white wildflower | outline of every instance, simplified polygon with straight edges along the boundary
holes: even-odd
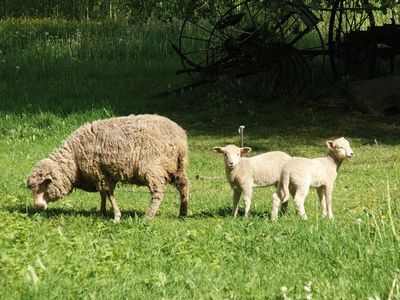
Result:
[[[27,269],[27,276],[28,280],[29,280],[34,284],[32,285],[36,285],[38,283],[39,279],[39,278],[36,273],[35,269],[30,265],[29,265]]]
[[[44,265],[39,257],[38,256],[35,262],[37,266],[44,270],[46,270],[46,269],[45,265]]]

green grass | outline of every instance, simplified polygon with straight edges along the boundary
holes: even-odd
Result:
[[[193,91],[163,98],[147,98],[184,83],[185,79],[174,76],[180,62],[169,47],[167,40],[175,38],[176,28],[152,24],[135,27],[115,24],[79,23],[50,20],[8,20],[1,23],[0,43],[2,52],[0,62],[0,198],[0,299],[139,299],[159,298],[172,299],[303,299],[308,295],[304,287],[311,281],[313,299],[399,299],[400,261],[399,242],[400,198],[400,125],[397,118],[367,116],[354,112],[316,111],[312,108],[296,106],[285,100],[284,109],[275,102],[251,102],[242,95],[230,97],[209,87],[202,87]],[[127,185],[119,185],[116,195],[122,214],[121,223],[113,224],[111,211],[107,219],[96,215],[100,204],[99,195],[77,190],[64,199],[49,205],[48,211],[39,213],[34,210],[32,196],[25,186],[26,177],[38,160],[44,158],[75,129],[87,121],[131,113],[156,113],[170,117],[188,131],[190,149],[189,175],[191,183],[190,215],[186,220],[178,220],[179,201],[177,192],[169,187],[156,219],[149,221],[143,217],[150,200],[147,188]],[[326,151],[324,141],[329,138],[344,136],[350,140],[356,157],[342,166],[335,187],[333,205],[335,217],[333,222],[321,218],[315,192],[311,192],[305,204],[310,220],[304,223],[296,216],[291,201],[288,214],[274,224],[269,217],[273,188],[255,190],[251,218],[230,218],[231,190],[225,180],[222,157],[210,150],[215,146],[238,142],[237,127],[245,124],[245,144],[253,148],[253,154],[280,149],[294,155],[312,157],[324,155]],[[78,27],[86,44],[71,56],[67,40],[73,38]],[[124,39],[126,48],[115,51],[115,42]],[[37,33],[29,40],[18,38],[30,30]],[[221,177],[213,180],[196,180],[196,175]],[[60,37],[62,41],[44,39],[50,35]],[[9,39],[15,44],[6,49]],[[288,288],[286,293],[281,292],[282,287]]]

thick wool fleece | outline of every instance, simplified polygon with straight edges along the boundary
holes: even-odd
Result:
[[[188,160],[188,146],[186,133],[181,127],[167,118],[155,115],[132,115],[125,117],[118,117],[97,121],[83,125],[69,136],[60,148],[56,149],[49,157],[39,162],[37,166],[33,169],[28,179],[28,186],[36,193],[43,192],[46,201],[54,201],[67,195],[74,188],[79,188],[90,192],[99,191],[102,197],[102,211],[103,209],[103,197],[108,196],[112,204],[113,192],[117,182],[124,182],[148,186],[152,195],[153,202],[148,213],[150,217],[154,216],[163,197],[166,183],[171,183],[175,185],[181,194],[181,215],[186,215],[188,195],[188,181],[186,171]]]

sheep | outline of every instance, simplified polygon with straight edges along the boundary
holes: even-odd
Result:
[[[238,203],[242,193],[245,207],[245,216],[248,217],[250,210],[253,187],[277,186],[282,166],[290,157],[288,154],[278,151],[269,152],[248,158],[240,156],[252,151],[250,147],[238,147],[234,145],[228,145],[224,147],[214,147],[213,150],[224,155],[225,167],[227,180],[233,190],[232,216],[236,218],[238,211]],[[273,199],[278,197],[274,194]]]
[[[333,188],[339,168],[345,159],[355,156],[349,142],[343,137],[334,140],[330,140],[326,141],[328,149],[328,154],[324,157],[310,159],[302,157],[293,157],[283,166],[277,190],[278,197],[273,199],[273,205],[271,215],[272,220],[277,220],[278,216],[279,206],[282,205],[282,211],[286,213],[289,194],[290,193],[294,199],[297,213],[300,217],[306,220],[308,218],[304,208],[304,201],[308,193],[310,188],[316,188],[319,198],[322,210],[322,214],[325,218],[328,215],[330,219],[334,218],[331,205]]]
[[[174,122],[163,116],[143,114],[109,118],[85,124],[72,133],[59,148],[55,150],[49,157],[42,160],[32,170],[27,181],[27,186],[32,190],[34,197],[34,204],[37,209],[47,209],[47,203],[66,197],[75,187],[90,192],[99,192],[101,197],[100,213],[105,216],[106,210],[106,197],[110,201],[114,215],[114,221],[118,222],[121,217],[121,213],[117,205],[114,192],[117,182],[123,182],[147,186],[151,192],[152,201],[147,212],[149,219],[154,217],[163,198],[166,184],[173,184],[180,193],[180,216],[184,218],[187,214],[189,183],[186,170],[188,163],[188,146],[186,132]]]

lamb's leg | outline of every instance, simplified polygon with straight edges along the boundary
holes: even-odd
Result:
[[[272,204],[271,219],[274,221],[278,219],[279,208],[281,204],[281,200],[278,196],[278,194],[276,191],[272,196]]]
[[[304,202],[309,190],[309,186],[305,187],[297,188],[296,195],[295,193],[294,200],[295,204],[298,215],[303,219],[306,220],[308,219],[304,206]]]
[[[249,216],[251,205],[252,191],[252,187],[250,186],[245,186],[247,187],[243,188],[243,197],[245,209],[245,213],[244,216],[247,217]]]
[[[234,189],[233,192],[233,196],[232,211],[232,215],[235,219],[237,216],[238,210],[238,206],[240,198],[242,191],[241,189]]]
[[[100,210],[99,214],[103,216],[106,216],[106,204],[107,196],[105,192],[100,192],[101,199],[101,203]]]
[[[163,199],[165,190],[165,183],[157,182],[159,183],[154,182],[150,183],[149,182],[149,187],[152,198],[152,201],[146,215],[150,218],[154,218]]]
[[[281,210],[282,214],[286,214],[288,210],[288,207],[289,201],[286,201],[281,204]],[[290,194],[294,200],[295,193],[296,195],[296,190],[294,186],[290,186],[289,188]]]
[[[111,205],[113,209],[114,215],[114,220],[115,222],[119,222],[121,217],[121,213],[117,205],[116,200],[112,192],[111,191],[108,195]]]
[[[186,173],[178,178],[177,177],[176,186],[180,194],[180,210],[179,217],[186,217],[188,212],[188,208],[189,188],[189,182]]]
[[[327,186],[325,190],[325,199],[328,215],[329,218],[332,219],[334,218],[332,208],[331,202],[332,204],[332,196],[333,188],[328,186]]]
[[[325,194],[325,188],[318,188],[317,191],[319,198],[322,211],[322,216],[325,217],[327,216],[327,210]]]

